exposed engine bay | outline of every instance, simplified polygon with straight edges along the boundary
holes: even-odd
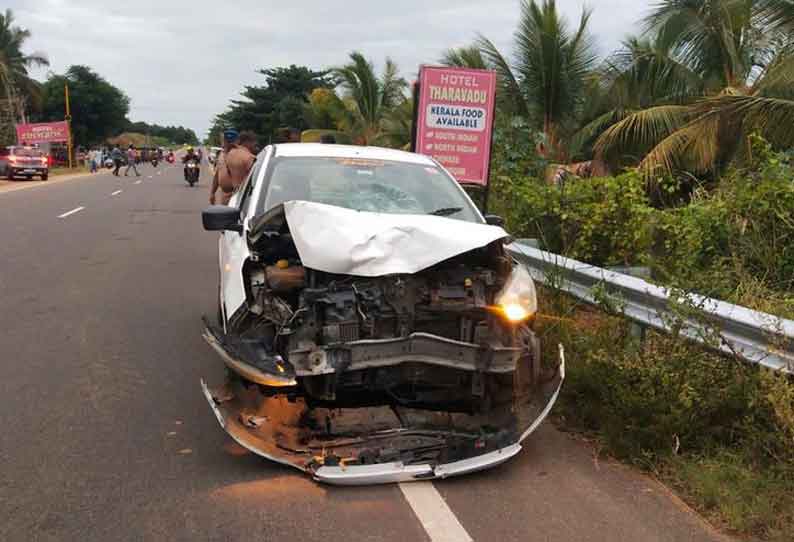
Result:
[[[226,384],[215,390],[204,389],[223,427],[242,445],[265,457],[306,470],[325,482],[349,483],[353,467],[367,467],[366,483],[449,475],[476,470],[508,459],[520,449],[520,443],[548,413],[564,376],[558,362],[543,366],[530,312],[514,321],[505,312],[503,299],[520,271],[506,253],[502,239],[446,259],[416,273],[368,277],[335,274],[305,267],[283,211],[266,214],[252,229],[248,239],[251,255],[243,268],[246,304],[218,325],[208,325],[204,337],[219,353],[228,367]],[[492,456],[486,466],[475,458]],[[370,470],[389,465],[375,477]]]

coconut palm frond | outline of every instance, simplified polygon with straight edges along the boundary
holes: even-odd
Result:
[[[387,58],[383,75],[381,79],[381,106],[385,108],[391,108],[395,106],[405,99],[404,91],[408,86],[407,80],[399,76],[399,71],[397,66],[392,59]]]
[[[488,69],[488,65],[480,47],[476,44],[470,46],[451,49],[445,51],[440,59],[440,63],[445,66],[465,68],[476,69]]]
[[[714,170],[717,164],[722,148],[719,135],[720,129],[720,116],[715,114],[704,114],[669,135],[658,143],[645,157],[640,163],[639,169],[650,182],[660,174],[672,174],[677,171],[684,170],[692,172],[702,173]]]
[[[685,125],[693,117],[690,107],[677,105],[662,105],[634,112],[609,128],[597,139],[595,146],[595,153],[598,158],[613,160],[619,156],[649,148],[654,146]]]
[[[791,128],[794,124],[794,100],[761,96],[747,96],[743,95],[731,96],[725,95],[708,100],[699,106],[701,112],[707,112],[718,113],[721,117],[732,120],[740,126],[744,136],[756,132],[778,147],[789,148],[794,147],[794,132]]]
[[[758,3],[759,13],[763,23],[773,29],[788,32],[794,31],[794,1],[790,0],[760,0]]]
[[[528,103],[515,76],[509,63],[492,42],[484,36],[480,35],[476,42],[485,60],[497,73],[499,84],[499,98],[502,103],[509,112],[515,115],[526,118],[530,115]]]

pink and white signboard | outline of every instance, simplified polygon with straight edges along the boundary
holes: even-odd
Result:
[[[492,71],[441,67],[422,67],[420,73],[420,92],[418,108],[416,152],[431,156],[441,163],[460,183],[467,184],[488,185],[491,138],[493,128],[496,85],[496,73]]]
[[[56,142],[67,142],[69,137],[69,125],[66,121],[58,122],[31,124],[20,124],[16,125],[18,144],[38,144]]]

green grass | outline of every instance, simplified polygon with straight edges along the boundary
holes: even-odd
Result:
[[[749,463],[742,453],[735,450],[723,449],[703,457],[686,455],[668,458],[662,466],[660,477],[677,490],[707,518],[714,524],[730,532],[776,542],[790,542],[794,536],[794,469],[784,466],[760,468]]]
[[[558,424],[565,430],[584,433],[596,441],[601,452],[654,474],[680,494],[690,505],[720,529],[751,539],[775,542],[794,541],[794,380],[711,352],[703,348],[669,336],[649,332],[644,344],[633,343],[624,320],[587,308],[565,296],[543,292],[538,330],[549,357],[559,341],[566,347],[567,377],[556,411]]]
[[[90,170],[84,166],[80,166],[71,168],[59,166],[51,168],[49,173],[51,177],[84,173],[86,173]]]

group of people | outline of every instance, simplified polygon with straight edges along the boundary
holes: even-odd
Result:
[[[95,173],[106,164],[109,159],[113,164],[113,174],[120,177],[120,169],[126,164],[125,176],[129,175],[131,169],[136,176],[141,176],[137,169],[137,163],[141,161],[142,156],[140,150],[136,149],[134,145],[130,144],[126,151],[122,151],[118,144],[110,150],[106,148],[89,150],[84,154],[86,165],[89,169],[91,173]],[[163,160],[164,151],[161,148],[154,151],[158,160]],[[169,154],[174,154],[170,150]]]
[[[113,175],[120,176],[120,170],[126,160],[127,167],[123,176],[128,176],[131,169],[134,171],[136,177],[140,176],[136,164],[138,156],[137,152],[133,144],[130,144],[128,148],[125,152],[122,152],[118,145],[115,145],[110,154],[110,157],[114,165]]]
[[[215,171],[210,192],[209,202],[213,205],[218,204],[227,205],[236,190],[240,187],[247,177],[255,161],[258,149],[256,135],[251,132],[238,133],[235,129],[224,130],[223,139],[223,148],[215,160]]]

